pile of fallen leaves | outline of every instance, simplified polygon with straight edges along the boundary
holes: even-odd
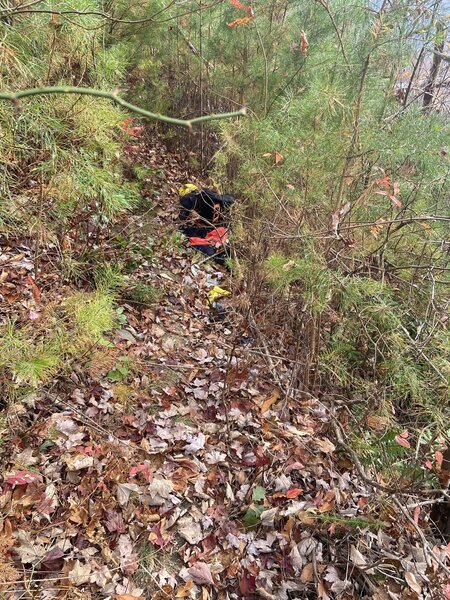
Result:
[[[164,291],[157,305],[146,309],[122,303],[123,323],[111,339],[110,360],[95,362],[95,356],[82,358],[71,374],[7,407],[3,434],[0,539],[0,593],[7,598],[115,598],[119,600],[179,598],[261,598],[412,599],[450,597],[448,574],[449,547],[424,537],[423,528],[427,526],[420,499],[400,494],[394,503],[389,494],[363,477],[338,445],[332,420],[337,418],[327,405],[310,396],[295,402],[276,385],[266,367],[262,349],[230,307],[225,319],[207,305],[207,292],[215,285],[227,286],[228,274],[185,250],[156,243],[154,259],[142,263],[135,277]],[[186,177],[184,169],[154,136],[154,147],[140,142],[127,150],[131,160],[141,159],[149,168],[163,165],[166,172],[155,195],[156,207],[150,218],[161,239],[176,228],[177,182]],[[27,278],[32,270],[29,254],[8,247],[9,262]],[[145,228],[148,215],[138,215],[129,221],[137,230]],[[29,310],[34,288],[31,283],[20,300]]]

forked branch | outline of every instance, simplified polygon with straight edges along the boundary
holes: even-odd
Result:
[[[126,109],[149,119],[166,123],[183,126],[190,128],[194,125],[214,120],[232,118],[246,115],[246,111],[245,106],[238,111],[225,113],[205,115],[188,120],[179,119],[151,112],[130,103],[124,100],[118,96],[118,91],[111,92],[81,87],[71,87],[61,86],[59,87],[45,87],[25,89],[17,92],[10,92],[0,91],[0,100],[9,100],[19,107],[19,100],[25,98],[39,95],[60,94],[77,94],[105,98],[112,101]]]

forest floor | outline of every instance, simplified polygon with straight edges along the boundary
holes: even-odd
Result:
[[[8,408],[2,436],[2,467],[4,481],[0,497],[4,533],[0,538],[0,593],[2,598],[116,598],[120,600],[178,598],[377,598],[438,598],[450,593],[445,577],[446,548],[422,539],[420,499],[399,495],[395,502],[361,473],[336,440],[336,427],[346,427],[345,406],[332,407],[313,397],[293,400],[279,389],[270,369],[284,369],[274,356],[267,367],[265,342],[242,322],[234,308],[239,292],[223,300],[225,319],[207,304],[207,293],[216,285],[228,288],[229,273],[186,247],[177,231],[177,187],[189,180],[186,167],[154,136],[150,145],[143,141],[128,149],[128,162],[139,162],[149,172],[148,192],[153,208],[129,217],[112,235],[132,240],[138,264],[132,278],[159,289],[157,302],[145,308],[121,299],[118,306],[120,325],[109,338],[109,344],[82,358],[49,386]],[[44,303],[57,303],[68,288],[56,275],[50,261],[42,261],[39,281],[28,278],[34,264],[26,243],[1,249],[9,271],[8,311],[37,319]]]

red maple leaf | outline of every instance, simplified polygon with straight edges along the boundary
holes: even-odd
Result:
[[[136,466],[131,468],[129,473],[130,477],[133,477],[140,473],[142,473],[143,477],[145,478],[147,482],[151,482],[152,478],[152,473],[151,473],[149,464],[145,463],[141,463],[143,464],[139,464]]]
[[[42,478],[40,474],[26,471],[18,471],[14,474],[9,476],[6,480],[7,483],[11,485],[26,485],[35,481],[42,481]]]
[[[239,589],[243,596],[248,596],[254,593],[256,583],[256,577],[249,572],[245,567],[243,570],[242,577],[239,583]]]

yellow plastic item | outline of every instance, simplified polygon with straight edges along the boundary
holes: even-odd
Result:
[[[199,188],[195,185],[190,183],[187,183],[180,187],[178,191],[180,196],[183,196],[194,191],[198,189]]]
[[[219,298],[224,296],[231,295],[231,292],[222,288],[218,286],[214,286],[208,293],[207,295],[209,303],[212,304]]]

